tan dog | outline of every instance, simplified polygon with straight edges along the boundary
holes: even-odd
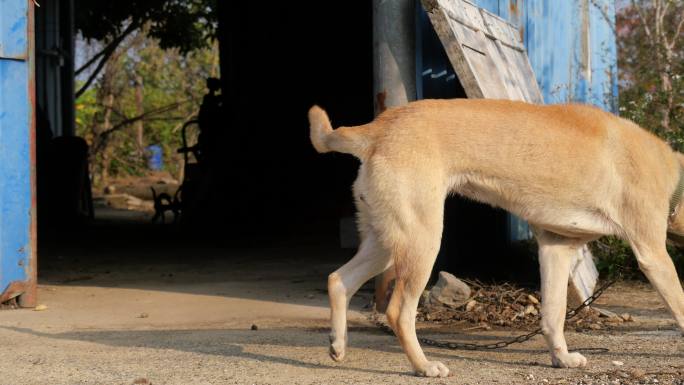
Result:
[[[415,322],[418,299],[426,285],[439,249],[442,231],[444,201],[448,194],[453,193],[503,208],[527,220],[533,227],[539,246],[542,297],[541,324],[555,367],[582,367],[587,361],[580,353],[569,353],[563,333],[568,281],[572,258],[584,244],[607,234],[617,235],[627,240],[636,254],[640,267],[664,300],[680,327],[684,330],[684,293],[665,246],[667,231],[684,235],[684,214],[678,209],[681,190],[680,172],[683,157],[658,138],[630,122],[592,107],[576,105],[543,106],[510,101],[457,99],[453,100],[424,100],[388,110],[366,125],[333,129],[325,112],[315,105],[309,112],[312,143],[318,152],[336,151],[356,155],[362,162],[354,188],[362,242],[357,254],[328,278],[332,325],[330,354],[334,360],[343,360],[347,340],[346,311],[350,298],[365,281],[389,269],[396,275],[396,284],[386,312],[387,318],[417,374],[427,376],[447,376],[449,371],[443,363],[427,360],[417,340]]]

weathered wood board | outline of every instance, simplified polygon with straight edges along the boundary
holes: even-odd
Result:
[[[543,103],[543,99],[530,65],[517,28],[499,17],[465,0],[422,0],[423,5],[457,75],[469,98],[484,98],[522,100],[534,103]]]

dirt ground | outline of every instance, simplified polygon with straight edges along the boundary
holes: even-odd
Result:
[[[201,249],[170,244],[149,243],[134,230],[128,234],[133,240],[85,238],[78,244],[43,252],[38,302],[47,306],[46,311],[10,310],[0,311],[0,384],[378,384],[684,384],[684,339],[655,293],[646,283],[621,283],[611,289],[598,301],[602,307],[618,312],[629,312],[637,320],[608,330],[568,331],[567,336],[571,349],[604,348],[608,351],[586,351],[589,367],[582,369],[551,369],[542,337],[498,351],[448,351],[426,348],[428,358],[444,362],[454,375],[441,379],[415,378],[396,339],[377,330],[367,319],[371,290],[367,286],[351,301],[349,349],[344,363],[335,363],[327,356],[328,310],[325,288],[326,276],[351,255],[330,245],[301,244],[264,247],[254,246],[229,249],[207,245]],[[419,335],[462,341],[488,342],[520,334],[521,330],[458,330],[421,323]]]

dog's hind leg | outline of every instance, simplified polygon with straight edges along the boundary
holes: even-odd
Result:
[[[375,279],[375,291],[374,295],[375,299],[375,305],[376,311],[383,313],[387,310],[387,308],[392,291],[390,287],[391,283],[396,277],[396,271],[394,268],[390,267]]]
[[[541,278],[541,293],[542,297],[541,312],[541,328],[551,354],[553,366],[566,368],[581,367],[586,365],[586,358],[577,352],[569,353],[563,332],[564,326],[567,301],[567,286],[573,258],[584,243],[580,241],[567,238],[539,229],[535,229],[535,233],[539,246],[539,259]]]
[[[332,327],[330,337],[330,355],[333,360],[340,361],[344,358],[347,340],[347,322],[346,315],[349,302],[354,293],[369,279],[386,270],[391,264],[391,255],[379,243],[375,235],[368,231],[364,236],[359,249],[355,256],[347,263],[328,276],[328,290],[331,307],[331,321]]]
[[[652,235],[653,240],[648,238],[649,232],[645,231],[640,232],[639,236],[631,237],[628,236],[632,248],[637,258],[640,268],[657,291],[669,309],[682,331],[684,332],[684,293],[673,262],[666,249],[665,232],[663,229],[661,237]]]
[[[404,226],[395,226],[393,237],[393,255],[396,273],[396,283],[386,313],[388,321],[398,338],[416,374],[431,377],[446,377],[449,373],[448,368],[439,361],[428,361],[421,348],[417,338],[415,326],[417,306],[421,295],[429,279],[440,245],[443,223],[443,206],[444,196],[437,196],[428,193],[427,199],[410,206],[408,218],[402,217]]]

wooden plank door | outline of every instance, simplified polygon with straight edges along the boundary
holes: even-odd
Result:
[[[484,98],[521,100],[533,103],[542,103],[543,99],[532,70],[517,28],[499,17],[465,0],[422,0],[423,5],[457,75],[469,98]]]

